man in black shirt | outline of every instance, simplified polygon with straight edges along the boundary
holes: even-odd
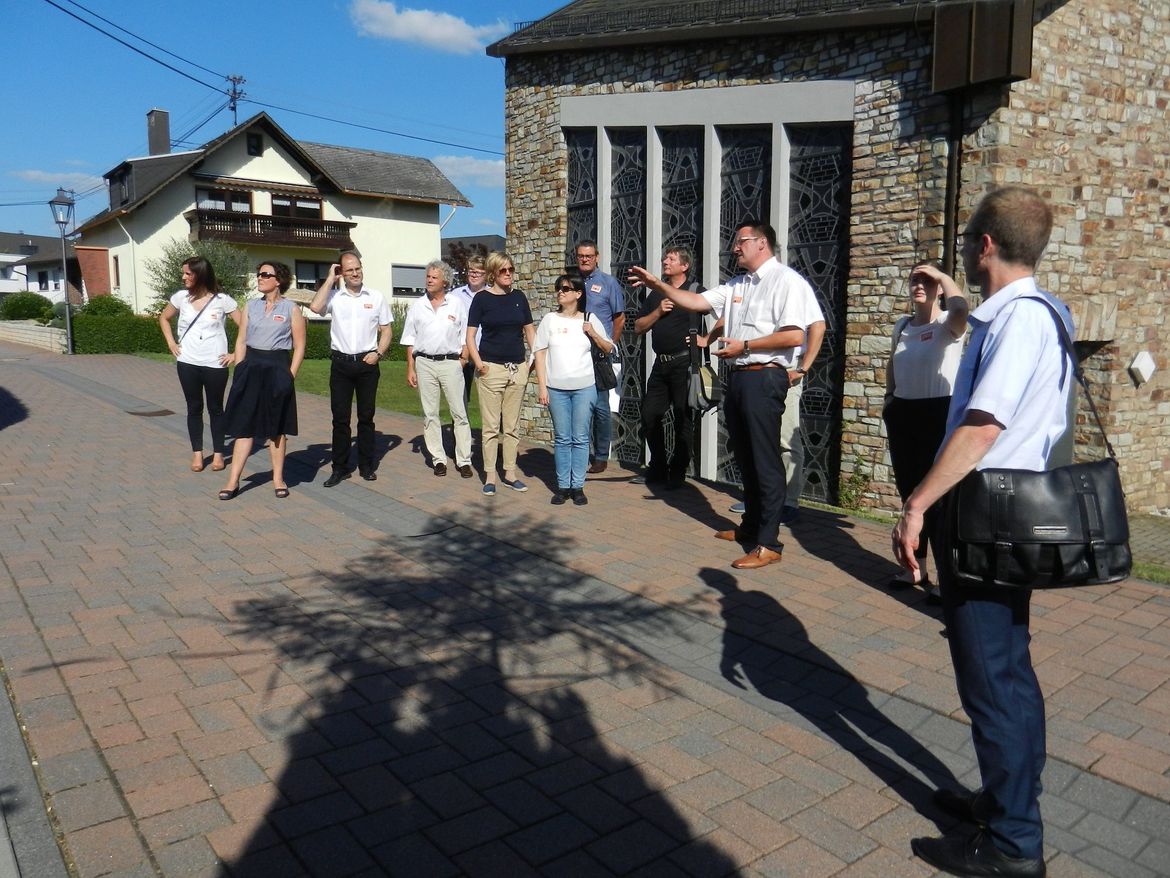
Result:
[[[672,489],[684,483],[691,456],[692,423],[687,399],[689,366],[688,333],[698,318],[690,312],[676,306],[659,292],[651,289],[635,322],[635,331],[639,336],[649,331],[656,358],[646,386],[642,408],[642,425],[651,456],[644,476],[647,484],[664,483]],[[665,251],[662,261],[664,281],[672,286],[699,293],[702,289],[697,282],[687,282],[694,256],[687,247],[673,246]],[[673,410],[675,439],[672,457],[668,461],[665,442],[664,419],[668,409]]]

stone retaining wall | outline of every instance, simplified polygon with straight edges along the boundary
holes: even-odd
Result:
[[[65,329],[46,326],[33,321],[0,321],[0,340],[13,342],[58,353],[65,353],[67,338]]]

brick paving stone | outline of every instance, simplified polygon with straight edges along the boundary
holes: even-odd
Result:
[[[450,856],[490,842],[516,830],[517,826],[501,812],[491,807],[483,807],[429,827],[425,832],[441,851]]]
[[[535,878],[542,874],[530,866],[503,842],[495,841],[457,855],[453,859],[463,874],[486,878]]]
[[[63,829],[68,832],[93,826],[126,817],[125,811],[116,789],[109,780],[100,780],[95,782],[65,790],[56,794],[53,799],[58,821]]]
[[[146,859],[146,854],[129,819],[118,819],[110,822],[77,830],[68,834],[69,852],[80,873],[85,876],[102,875],[118,870],[130,868]]]
[[[528,862],[537,866],[576,850],[596,837],[596,833],[571,814],[562,813],[547,820],[516,832],[505,838],[506,843],[515,850]]]
[[[623,874],[665,856],[677,847],[676,841],[648,821],[639,821],[609,834],[586,846],[589,853],[610,869],[619,874]]]
[[[798,839],[752,864],[757,871],[768,878],[820,878],[835,875],[842,871],[847,864],[809,841],[802,839]]]
[[[154,854],[163,874],[169,877],[213,875],[220,871],[218,857],[206,839],[200,836],[189,838],[163,846]]]

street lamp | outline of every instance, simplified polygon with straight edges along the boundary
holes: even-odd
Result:
[[[66,233],[73,221],[75,201],[65,189],[59,187],[56,197],[48,203],[53,213],[54,220],[60,231],[62,259],[62,289],[64,293],[65,309],[64,308],[67,338],[67,353],[72,354],[74,350],[71,315],[71,305],[69,297],[66,246]]]

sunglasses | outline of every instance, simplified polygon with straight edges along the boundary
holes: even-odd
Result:
[[[497,274],[513,274],[515,270],[513,267],[504,267],[497,269]]]
[[[264,279],[274,279],[278,276],[274,273],[260,271],[256,273],[257,278]]]
[[[563,286],[558,288],[558,293],[572,293],[577,291],[573,287],[569,286]]]

